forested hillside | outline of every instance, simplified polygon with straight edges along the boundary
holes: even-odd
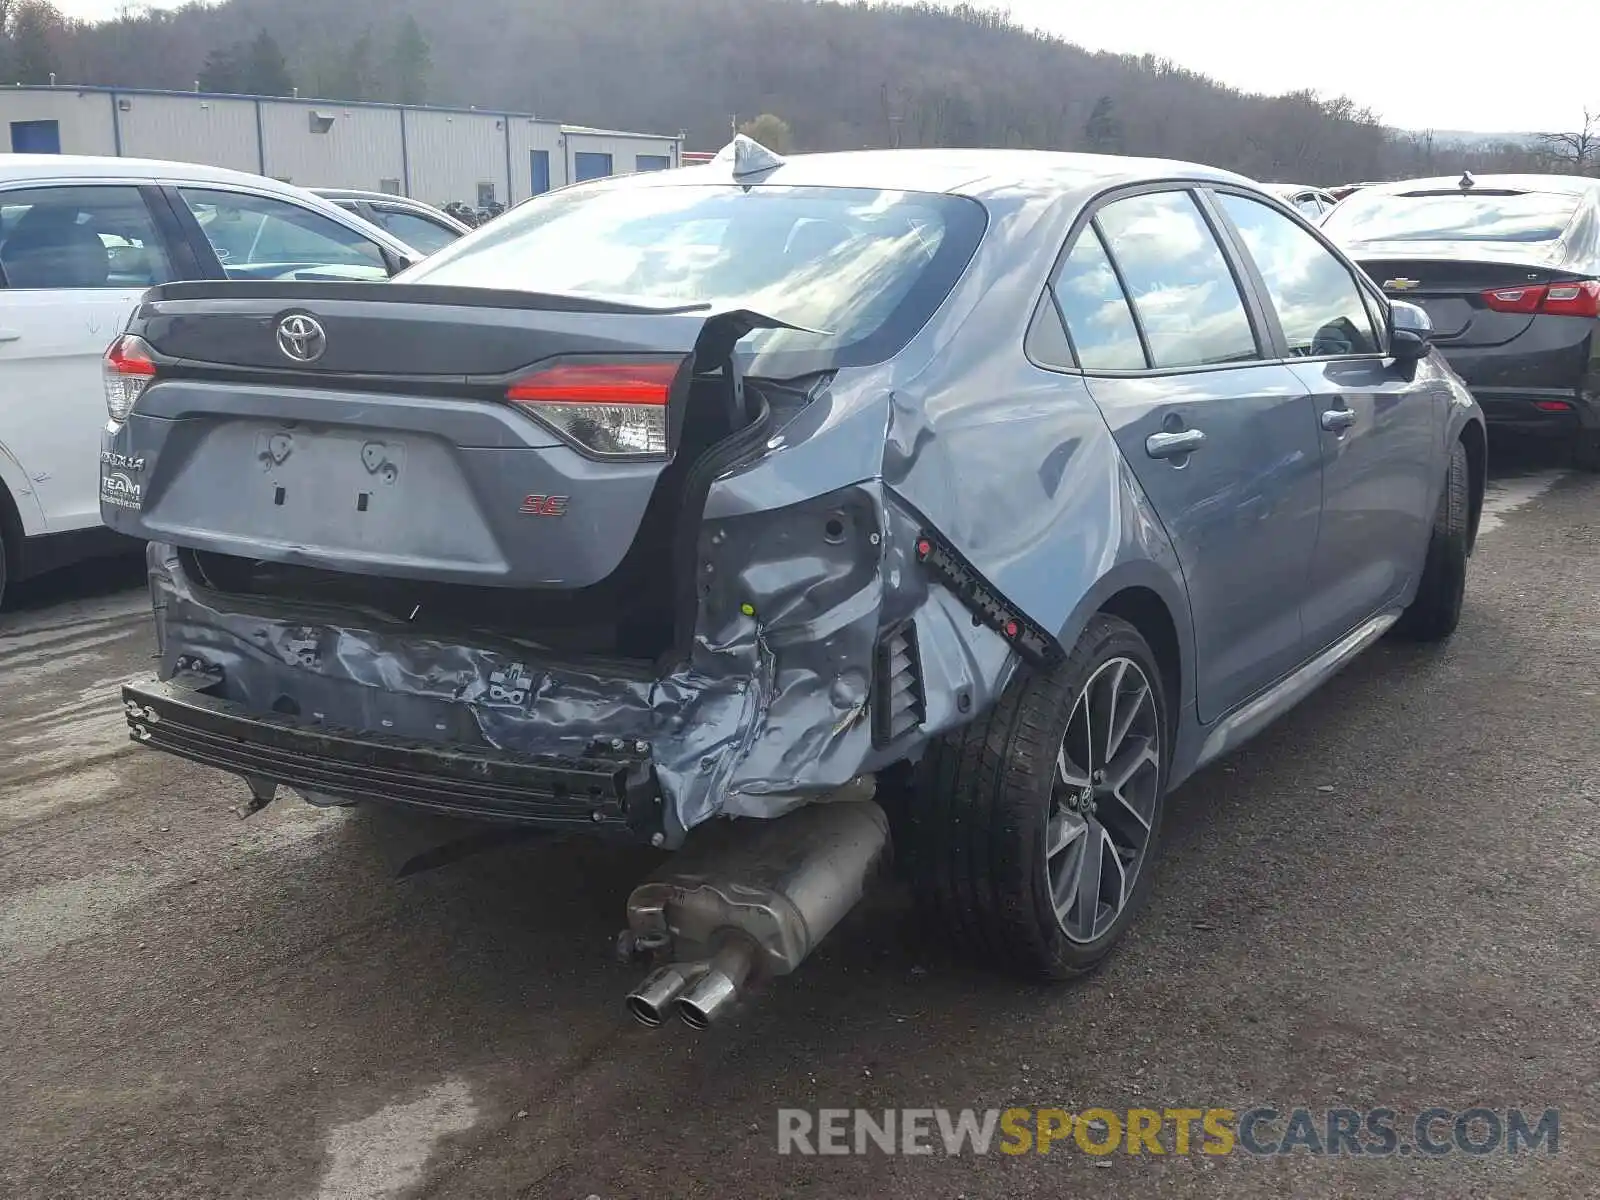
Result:
[[[775,114],[764,127],[799,150],[896,145],[1000,145],[1112,151],[1195,159],[1271,179],[1328,183],[1456,169],[1525,168],[1537,153],[1526,145],[1466,146],[1388,131],[1377,115],[1340,98],[1249,96],[1164,61],[1094,53],[1027,31],[984,9],[785,0],[551,0],[231,0],[219,6],[140,14],[93,26],[63,21],[44,0],[0,0],[7,36],[0,44],[0,80],[72,83],[298,94],[331,99],[387,99],[524,110],[586,124],[688,134],[690,148],[714,148],[727,140],[731,119]]]

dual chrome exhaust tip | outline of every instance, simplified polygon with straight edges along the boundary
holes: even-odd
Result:
[[[686,1025],[697,1030],[706,1029],[737,1002],[752,971],[756,952],[753,946],[741,942],[725,946],[710,962],[673,963],[654,970],[627,998],[628,1011],[643,1025],[654,1028],[662,1025],[673,1014]]]

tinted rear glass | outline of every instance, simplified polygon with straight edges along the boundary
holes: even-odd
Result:
[[[1548,192],[1387,194],[1361,190],[1333,209],[1322,225],[1331,237],[1353,241],[1477,241],[1544,242],[1560,237],[1579,206],[1579,196]]]
[[[528,202],[399,277],[398,282],[510,289],[672,303],[710,303],[714,308],[745,307],[805,328],[756,331],[740,344],[759,359],[749,367],[758,374],[785,375],[883,361],[898,352],[933,314],[964,270],[986,227],[985,209],[972,200],[942,195],[854,189],[717,185],[571,188]]]

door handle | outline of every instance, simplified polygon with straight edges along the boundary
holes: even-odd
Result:
[[[1168,459],[1186,455],[1200,448],[1206,442],[1206,436],[1202,430],[1192,428],[1175,432],[1160,432],[1149,435],[1146,441],[1146,451],[1149,456],[1156,459]]]
[[[1320,421],[1322,430],[1330,432],[1342,432],[1355,424],[1357,419],[1356,413],[1349,408],[1325,410],[1321,415]]]
[[[20,330],[4,328],[0,328],[0,343],[17,341],[21,339],[22,335]]]

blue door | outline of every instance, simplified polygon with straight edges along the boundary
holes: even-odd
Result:
[[[579,151],[574,154],[575,180],[581,182],[610,176],[613,172],[613,162],[612,155],[608,153]]]
[[[1314,396],[1319,428],[1325,496],[1304,615],[1309,650],[1322,650],[1395,601],[1406,590],[1426,553],[1443,473],[1440,398],[1425,378],[1386,357],[1382,323],[1372,314],[1375,304],[1349,269],[1311,233],[1275,209],[1252,198],[1224,193],[1217,197],[1221,209],[1238,230],[1261,277],[1278,320],[1293,371]]]
[[[1187,583],[1197,652],[1196,693],[1201,720],[1214,721],[1295,668],[1306,656],[1302,614],[1322,507],[1322,454],[1312,397],[1304,383],[1263,346],[1221,245],[1188,190],[1117,197],[1099,209],[1061,266],[1052,285],[1091,393],[1171,540]]]
[[[531,172],[531,195],[537,195],[550,191],[550,156],[548,150],[534,150],[530,152]]]
[[[670,168],[670,157],[666,155],[654,155],[642,154],[636,156],[636,170],[640,172],[666,170]]]
[[[54,120],[37,120],[33,121],[14,121],[10,123],[11,147],[14,153],[61,154],[59,123]]]

